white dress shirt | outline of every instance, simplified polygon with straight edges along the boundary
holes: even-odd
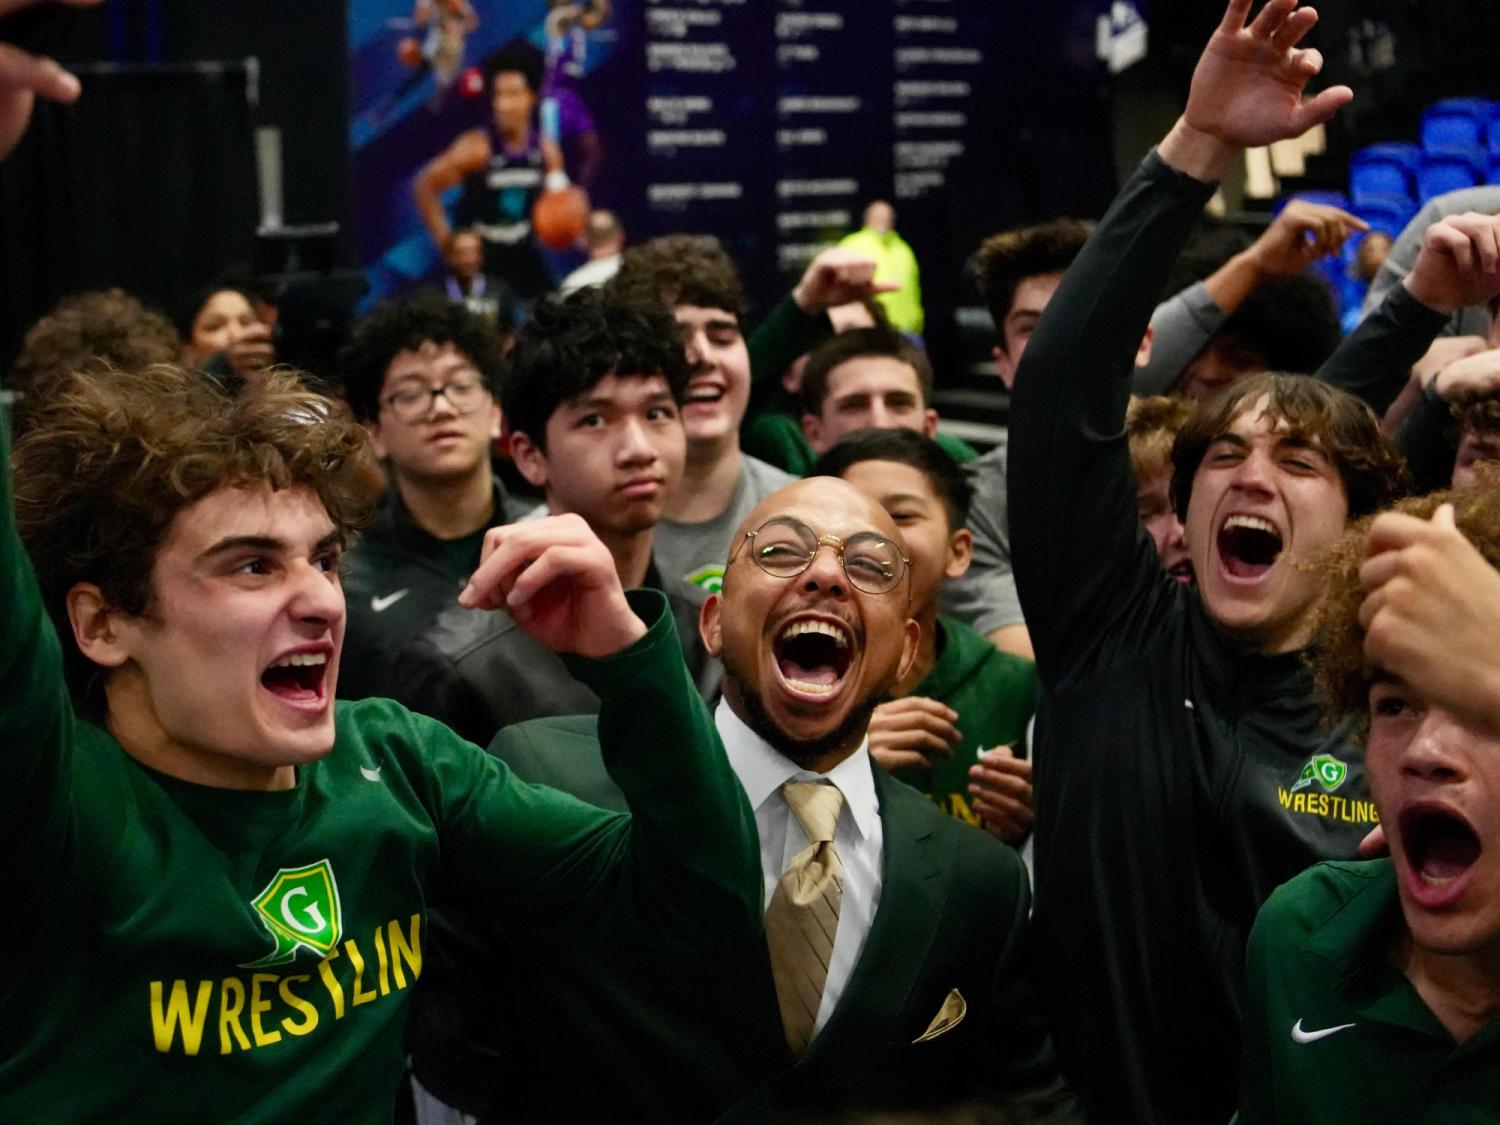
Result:
[[[764,888],[764,904],[768,907],[781,876],[793,857],[811,842],[779,790],[786,781],[825,781],[834,783],[845,797],[833,841],[843,868],[842,898],[833,950],[813,1032],[819,1033],[836,1006],[861,953],[880,900],[883,850],[883,834],[867,741],[825,775],[805,770],[775,750],[737,716],[725,701],[720,699],[714,718],[728,757],[753,809],[759,834]]]

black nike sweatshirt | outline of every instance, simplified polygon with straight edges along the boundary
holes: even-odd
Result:
[[[1036,940],[1042,993],[1068,1080],[1097,1121],[1200,1125],[1227,1121],[1235,1109],[1240,991],[1246,938],[1258,908],[1274,888],[1319,859],[1350,857],[1374,821],[1360,751],[1342,732],[1321,729],[1310,678],[1299,653],[1265,657],[1243,651],[1216,627],[1195,591],[1169,582],[1139,521],[1124,421],[1135,354],[1169,270],[1213,188],[1172,170],[1153,153],[1127,184],[1062,282],[1025,353],[1012,398],[1009,503],[1015,575],[1045,690],[1036,733]]]

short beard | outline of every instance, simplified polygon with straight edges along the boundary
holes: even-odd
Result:
[[[822,737],[811,740],[796,740],[775,724],[758,695],[743,690],[743,682],[726,663],[724,685],[725,695],[740,703],[744,713],[741,717],[749,728],[780,754],[806,770],[834,755],[841,761],[863,742],[876,701],[872,699],[858,704],[838,727]]]

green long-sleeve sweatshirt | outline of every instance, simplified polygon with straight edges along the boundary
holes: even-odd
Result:
[[[492,912],[499,925],[540,959],[686,957],[754,932],[760,916],[760,869],[754,822],[707,713],[685,670],[670,616],[659,594],[630,594],[650,630],[640,642],[606,660],[569,662],[602,700],[600,731],[612,775],[627,796],[635,815],[610,814],[548,789],[522,784],[500,763],[438,724],[383,699],[337,704],[335,745],[325,758],[299,769],[295,788],[270,794],[209,789],[161,775],[133,760],[106,730],[76,716],[64,686],[60,647],[14,529],[5,444],[0,437],[0,744],[7,779],[0,789],[0,880],[9,921],[0,948],[0,1121],[388,1121],[403,1066],[401,1038],[407,1007],[424,965],[429,907],[461,900]]]

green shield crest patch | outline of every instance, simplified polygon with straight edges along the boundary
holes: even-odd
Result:
[[[280,869],[265,888],[251,903],[275,942],[275,949],[264,958],[241,967],[256,967],[286,963],[294,958],[299,948],[306,948],[322,958],[334,950],[342,935],[342,911],[336,883],[329,861],[325,859],[303,867]]]
[[[1309,787],[1316,781],[1326,792],[1332,792],[1338,789],[1347,778],[1347,765],[1330,754],[1319,754],[1313,756],[1302,770],[1298,780],[1292,787],[1293,792]]]

